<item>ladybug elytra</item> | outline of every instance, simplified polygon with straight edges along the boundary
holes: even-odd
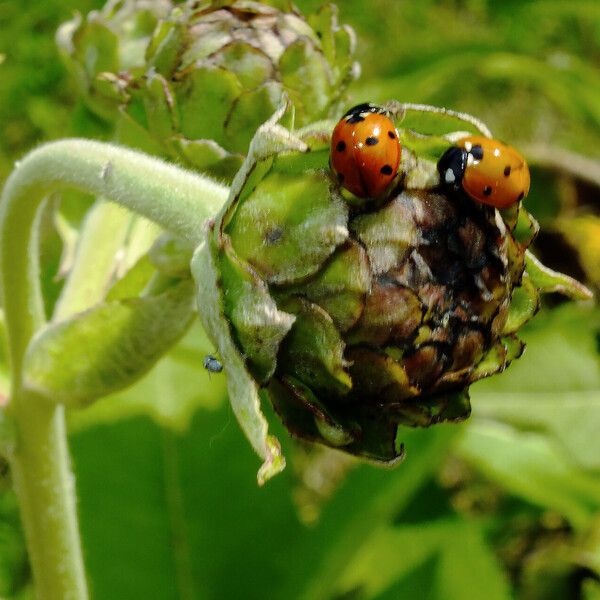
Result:
[[[444,153],[440,159],[437,166],[443,186],[454,191],[462,190],[475,201],[501,209],[506,208],[522,200],[528,193],[530,185],[530,175],[528,166],[525,160],[517,150],[496,140],[482,136],[468,136],[461,139]]]
[[[330,155],[330,165],[342,186],[360,198],[380,196],[388,187],[397,174],[401,155],[401,148],[396,127],[383,108],[369,103],[364,103],[354,107],[345,114],[335,127],[332,135]]]

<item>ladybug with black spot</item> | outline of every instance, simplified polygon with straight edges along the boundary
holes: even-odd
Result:
[[[530,175],[528,166],[525,160],[517,150],[497,140],[481,136],[468,136],[461,139],[444,153],[437,164],[442,186],[452,191],[462,190],[475,201],[501,209],[506,208],[521,201],[528,194],[530,185]]]
[[[370,103],[363,103],[352,108],[343,116],[334,129],[331,140],[330,165],[340,184],[356,196],[361,198],[382,196],[397,174],[401,156],[401,148],[396,127],[383,108]]]

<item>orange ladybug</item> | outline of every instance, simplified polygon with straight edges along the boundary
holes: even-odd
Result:
[[[359,198],[380,196],[388,187],[398,172],[401,154],[401,148],[397,130],[384,109],[370,103],[363,103],[352,108],[343,116],[334,129],[331,140],[330,165],[340,184]]]
[[[468,136],[459,140],[456,145],[448,149],[440,159],[437,166],[443,186],[454,191],[463,190],[475,201],[501,209],[508,207],[520,201],[527,196],[530,186],[530,175],[527,163],[517,150],[497,140],[481,136]]]

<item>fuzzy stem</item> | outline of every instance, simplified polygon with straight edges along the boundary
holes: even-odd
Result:
[[[87,593],[77,522],[73,478],[69,467],[63,406],[50,404],[22,389],[22,360],[30,339],[44,322],[38,273],[35,216],[44,197],[55,190],[71,186],[112,200],[195,243],[201,238],[203,221],[217,212],[227,198],[228,189],[209,179],[182,170],[157,159],[114,145],[84,140],[65,140],[47,144],[33,151],[17,164],[4,189],[0,206],[0,272],[11,368],[11,394],[7,412],[13,419],[15,437],[10,459],[39,600],[85,600]]]
[[[403,117],[406,112],[410,111],[414,112],[433,113],[463,121],[472,125],[485,137],[492,138],[493,136],[490,130],[482,121],[467,113],[439,107],[431,105],[412,103],[401,103],[394,101],[386,103],[386,107],[394,114]]]
[[[30,561],[34,575],[37,595],[40,600],[85,600],[88,596],[77,519],[74,479],[70,468],[65,427],[64,407],[51,405],[46,400],[24,392],[13,392],[11,399],[13,406],[12,412],[17,429],[15,450],[9,454],[12,476],[20,507],[22,521],[24,526]]]

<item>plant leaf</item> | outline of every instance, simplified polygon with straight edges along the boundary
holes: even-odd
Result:
[[[24,365],[24,383],[26,387],[70,407],[84,406],[96,399],[128,386],[141,377],[186,331],[193,317],[193,285],[188,281],[183,281],[159,295],[105,302],[64,321],[48,324],[32,340],[26,354]]]
[[[524,273],[522,278],[521,285],[515,288],[513,291],[507,320],[501,335],[507,335],[517,333],[519,329],[533,317],[539,309],[540,303],[539,293],[533,284],[528,274]]]
[[[518,432],[506,425],[490,422],[472,422],[459,442],[458,450],[461,456],[491,479],[513,494],[541,507],[554,510],[565,516],[575,527],[586,527],[594,513],[600,509],[600,483],[596,477],[577,469],[573,462],[543,435]]]
[[[268,434],[268,424],[261,410],[258,386],[247,370],[242,357],[231,336],[231,328],[224,314],[223,299],[220,291],[218,270],[216,265],[217,261],[208,239],[196,249],[191,265],[192,271],[197,287],[199,312],[206,331],[212,338],[221,356],[226,374],[231,405],[241,427],[256,452],[264,461],[257,475],[258,481],[260,485],[281,471],[286,465],[277,439]]]
[[[102,398],[82,410],[74,411],[69,414],[69,426],[71,431],[79,431],[88,429],[98,424],[115,424],[133,417],[148,416],[165,429],[180,432],[187,431],[194,414],[200,408],[214,410],[226,402],[226,380],[224,374],[212,374],[203,367],[203,358],[215,352],[213,344],[209,341],[198,320],[195,320],[189,330],[179,342],[139,381],[126,389]]]
[[[503,376],[480,382],[471,388],[474,399],[474,419],[481,417],[504,422],[525,431],[543,432],[558,443],[578,465],[591,469],[600,468],[600,439],[597,433],[597,425],[600,419],[600,365],[598,361],[596,336],[599,326],[598,308],[566,304],[557,309],[543,312],[520,333],[529,347],[523,358],[514,364]]]
[[[525,256],[526,266],[526,270],[532,282],[541,293],[557,292],[561,293],[576,300],[591,300],[594,294],[585,286],[576,280],[566,275],[554,271],[542,264],[531,252],[527,251]]]

